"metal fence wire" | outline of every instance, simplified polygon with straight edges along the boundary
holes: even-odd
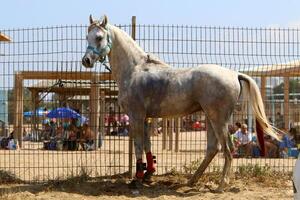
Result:
[[[134,172],[135,162],[129,147],[128,120],[117,104],[118,87],[104,66],[99,65],[89,70],[80,64],[87,45],[86,41],[87,25],[67,25],[62,26],[0,30],[13,39],[10,43],[0,42],[0,114],[1,128],[0,171],[12,173],[22,180],[34,182],[63,179],[85,172],[92,176],[106,176]],[[129,34],[134,35],[137,43],[148,53],[153,54],[176,68],[196,66],[203,64],[217,64],[230,69],[243,72],[252,76],[260,87],[268,116],[271,122],[280,129],[287,131],[291,130],[294,139],[297,143],[299,139],[300,111],[298,100],[300,96],[300,84],[298,78],[300,71],[299,51],[300,36],[299,29],[191,26],[183,25],[132,25],[116,25]],[[192,115],[174,119],[151,119],[153,153],[157,156],[157,174],[163,174],[175,170],[183,173],[192,171],[196,161],[203,159],[206,151],[206,121],[204,113],[199,112]],[[256,157],[255,153],[245,156],[236,154],[233,163],[234,170],[243,165],[250,165],[268,166],[277,171],[292,171],[297,153],[296,145],[287,148],[283,148],[271,140],[269,155],[265,158]],[[253,132],[254,122],[247,102],[243,97],[237,105],[230,122],[232,126],[237,122],[248,124],[249,131]],[[71,108],[79,113],[81,117],[78,121],[66,118],[48,118],[48,114],[57,108],[67,108]],[[219,153],[208,168],[209,172],[223,166],[223,154]],[[91,131],[97,141],[92,145],[85,143],[82,134]],[[90,127],[86,130],[83,124],[88,121]]]

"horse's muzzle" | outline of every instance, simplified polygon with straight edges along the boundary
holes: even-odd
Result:
[[[83,65],[88,68],[92,68],[93,66],[93,65],[88,57],[84,56],[82,59],[82,65]]]

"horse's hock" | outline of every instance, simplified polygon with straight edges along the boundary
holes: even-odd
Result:
[[[111,76],[104,67],[98,64],[94,69],[84,69],[81,64],[81,57],[86,47],[85,39],[87,26],[58,26],[43,28],[1,30],[0,32],[12,37],[14,42],[6,43],[0,43],[0,82],[0,119],[10,131],[14,130],[20,147],[18,151],[1,149],[0,170],[9,171],[15,174],[23,180],[33,181],[52,180],[81,174],[84,170],[90,176],[108,176],[126,173],[134,171],[134,159],[132,159],[132,142],[122,129],[120,117],[122,113],[117,103],[118,89]],[[219,64],[225,67],[246,73],[254,77],[259,84],[268,116],[276,125],[277,113],[281,114],[283,128],[287,129],[293,123],[298,130],[299,118],[298,87],[297,83],[299,72],[298,50],[294,46],[299,43],[298,37],[290,37],[287,43],[283,35],[298,35],[299,31],[295,29],[256,29],[189,26],[137,25],[119,25],[122,30],[130,33],[147,53],[152,53],[174,67],[195,66],[201,64]],[[152,137],[152,152],[157,156],[157,174],[162,174],[175,170],[183,172],[192,172],[198,160],[202,160],[206,152],[206,141],[205,120],[203,112],[179,118],[157,120],[153,129],[155,133]],[[100,147],[94,151],[56,151],[43,150],[43,135],[41,134],[43,117],[34,115],[29,119],[23,116],[24,111],[33,111],[41,107],[56,107],[65,105],[74,107],[89,118],[89,124],[103,139],[96,141],[103,145],[95,144]],[[234,170],[243,165],[251,163],[251,165],[268,166],[277,171],[291,171],[295,161],[293,158],[262,159],[256,158],[248,159],[241,158],[232,160]],[[250,128],[254,126],[253,115],[248,107],[246,101],[241,100],[230,121],[233,125],[237,121],[242,123],[247,122]],[[223,156],[219,154],[209,167],[210,171],[221,168],[223,164]],[[110,107],[113,108],[113,114],[117,120],[115,126],[106,122]],[[271,34],[279,37],[261,37]],[[29,139],[25,136],[32,134]]]

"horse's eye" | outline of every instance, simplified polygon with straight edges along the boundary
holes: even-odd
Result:
[[[102,36],[97,36],[96,39],[97,41],[101,41],[102,40]]]

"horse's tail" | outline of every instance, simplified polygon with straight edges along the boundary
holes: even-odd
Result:
[[[275,130],[276,128],[274,127],[269,123],[265,113],[265,111],[260,91],[255,81],[249,76],[245,74],[239,73],[238,75],[238,79],[241,80],[245,81],[247,83],[245,89],[247,89],[249,96],[252,108],[255,116],[256,122],[257,139],[261,150],[261,155],[264,156],[265,154],[264,136],[262,135],[265,133],[278,140],[280,140],[276,131]]]

